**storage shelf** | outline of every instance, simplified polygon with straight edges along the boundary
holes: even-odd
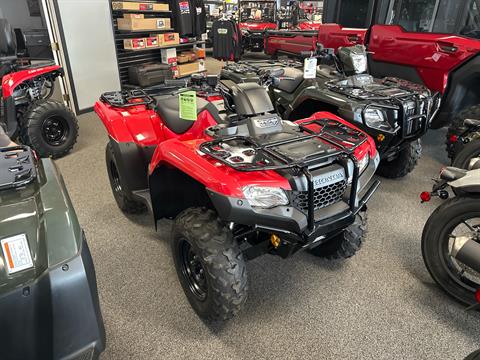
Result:
[[[171,10],[134,10],[120,9],[116,9],[111,11],[114,11],[112,12],[125,13],[149,13],[147,14],[153,13],[151,14],[160,13],[171,13]]]
[[[123,34],[127,34],[134,33],[132,34],[145,33],[160,33],[168,31],[170,31],[171,32],[175,30],[172,28],[169,28],[167,29],[146,30],[117,30],[118,33]]]
[[[128,71],[129,67],[152,63],[159,63],[161,60],[160,50],[169,48],[186,49],[190,49],[196,45],[205,44],[204,40],[193,41],[194,39],[187,43],[139,49],[123,49],[125,39],[140,38],[147,37],[153,35],[176,31],[173,28],[148,30],[122,30],[118,29],[118,24],[117,20],[128,13],[135,13],[144,14],[144,18],[157,18],[161,17],[168,18],[172,21],[172,9],[166,10],[140,10],[118,9],[113,9],[111,3],[117,0],[109,0],[110,6],[110,12],[115,43],[115,49],[117,60],[120,83],[123,89],[129,86],[129,76]],[[147,2],[157,4],[161,3],[165,4],[169,4],[169,0],[149,1],[142,0],[142,2]],[[182,77],[186,77],[194,73],[200,72],[196,71],[191,73],[182,75]],[[202,45],[203,49],[206,46]]]
[[[186,47],[203,44],[206,42],[204,41],[198,41],[194,42],[184,43],[182,44],[170,45],[155,47],[150,48],[132,49],[119,49],[123,52],[141,52],[146,51],[163,49],[174,48],[179,48]]]

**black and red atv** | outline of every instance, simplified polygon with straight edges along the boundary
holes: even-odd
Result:
[[[303,249],[308,249],[315,255],[330,258],[346,258],[354,255],[361,245],[364,236],[366,204],[379,185],[378,179],[370,183],[379,162],[379,157],[373,140],[365,133],[338,117],[326,112],[318,112],[309,118],[292,122],[283,120],[273,112],[274,108],[264,87],[254,83],[238,84],[223,80],[219,85],[226,110],[219,111],[218,97],[189,99],[196,104],[196,121],[181,119],[179,100],[184,94],[174,94],[152,97],[140,90],[104,93],[94,108],[107,130],[110,138],[106,150],[106,163],[113,194],[120,209],[127,213],[135,213],[149,208],[153,213],[155,223],[162,218],[174,219],[172,252],[180,282],[190,303],[200,317],[210,320],[226,320],[238,312],[246,300],[248,286],[245,261],[268,253],[286,258]]]
[[[23,144],[31,146],[40,156],[57,158],[66,154],[74,147],[78,134],[78,122],[72,111],[62,103],[50,99],[54,91],[54,85],[56,78],[63,75],[63,69],[57,65],[43,62],[35,65],[24,66],[25,59],[18,59],[15,35],[11,27],[5,19],[0,19],[0,75],[1,79],[0,126],[4,127],[7,134],[13,139],[18,138]],[[32,59],[27,59],[29,64]]]

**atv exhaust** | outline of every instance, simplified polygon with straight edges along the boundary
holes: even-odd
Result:
[[[480,244],[475,241],[469,236],[460,236],[455,238],[451,253],[452,257],[476,271],[480,273]]]

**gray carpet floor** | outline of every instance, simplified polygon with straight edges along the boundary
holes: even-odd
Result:
[[[461,359],[480,346],[479,313],[464,312],[464,307],[445,295],[432,281],[422,261],[420,243],[423,226],[429,215],[440,202],[438,198],[427,204],[420,204],[418,193],[431,188],[431,179],[447,161],[443,145],[444,131],[431,131],[424,140],[424,155],[414,172],[401,180],[382,180],[382,186],[369,203],[369,231],[364,246],[356,256],[346,261],[328,262],[303,252],[287,260],[269,256],[260,257],[248,264],[250,290],[246,307],[235,319],[220,327],[211,327],[199,320],[185,298],[175,272],[168,242],[171,224],[165,220],[156,233],[149,215],[125,217],[117,207],[111,193],[105,168],[104,154],[107,137],[103,126],[94,113],[80,116],[80,138],[72,154],[57,161],[62,172],[81,223],[85,230],[95,264],[101,304],[107,335],[107,348],[101,359],[395,359]]]

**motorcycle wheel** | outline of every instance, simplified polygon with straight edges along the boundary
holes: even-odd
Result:
[[[475,292],[480,286],[480,274],[453,258],[450,254],[453,241],[452,236],[469,235],[475,232],[480,232],[480,205],[478,199],[461,196],[452,198],[446,201],[434,211],[428,220],[424,228],[422,236],[422,253],[425,264],[432,277],[443,290],[456,299],[464,304],[471,305],[476,303],[475,296]]]
[[[471,159],[475,157],[480,157],[480,140],[474,140],[463,146],[461,150],[455,157],[453,161],[452,166],[464,169],[467,169]]]

